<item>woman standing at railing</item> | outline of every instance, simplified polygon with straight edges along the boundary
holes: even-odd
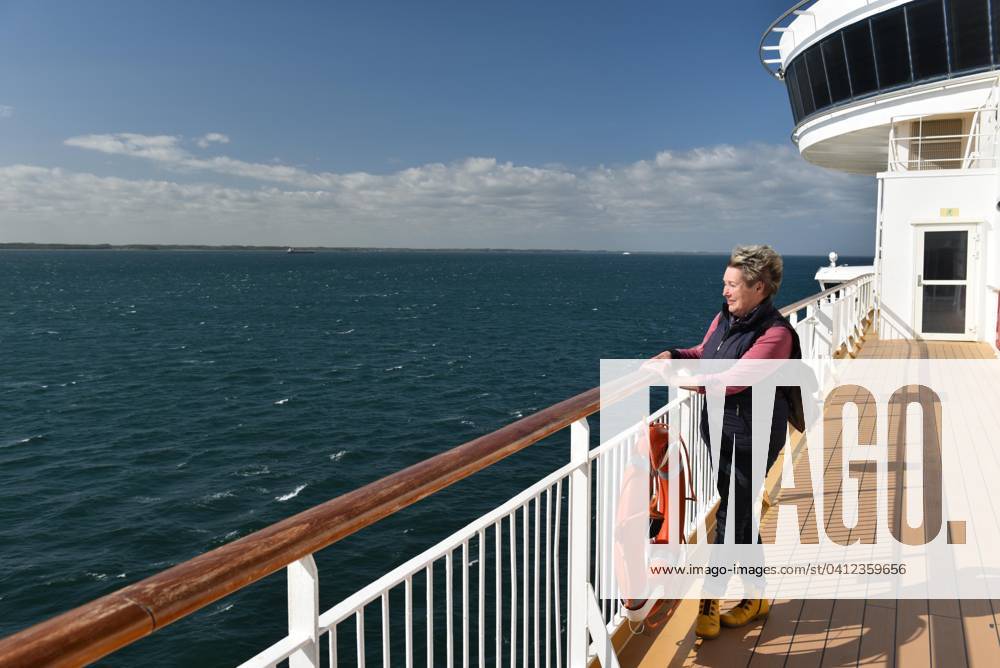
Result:
[[[776,359],[801,358],[801,350],[796,332],[774,305],[772,299],[780,287],[783,265],[780,255],[768,245],[739,246],[733,250],[723,277],[723,304],[700,344],[692,348],[667,350],[656,357],[663,359]],[[717,486],[721,499],[716,515],[715,544],[724,544],[728,524],[732,524],[736,544],[750,544],[752,540],[752,500],[756,495],[752,483],[752,445],[751,438],[752,392],[749,387],[727,387],[723,417],[721,443],[717,468]],[[769,614],[769,602],[764,598],[745,598],[736,606],[720,616],[718,598],[702,599],[695,634],[706,639],[718,637],[721,624],[730,627],[742,626]],[[771,468],[786,440],[789,402],[781,391],[775,397],[768,448],[766,470]],[[701,414],[701,434],[706,444],[710,442],[707,408]],[[731,477],[735,488],[733,516],[729,517],[728,508]]]

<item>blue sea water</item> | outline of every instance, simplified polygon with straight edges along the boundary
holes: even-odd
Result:
[[[725,256],[652,254],[344,251],[297,255],[271,252],[63,251],[0,251],[0,637],[91,600],[597,385],[600,358],[649,356],[668,347],[696,344],[719,306]],[[324,609],[568,461],[565,439],[551,438],[318,554]],[[278,574],[106,659],[101,665],[232,666],[284,635],[284,578]],[[819,291],[813,276],[823,257],[786,257],[786,277],[777,302],[783,305]],[[845,258],[852,264],[870,263],[870,258]]]

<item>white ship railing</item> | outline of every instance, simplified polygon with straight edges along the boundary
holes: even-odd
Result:
[[[32,666],[58,662],[70,665],[94,661],[280,569],[286,570],[288,635],[243,663],[242,668],[363,666],[374,658],[380,665],[513,666],[580,667],[596,657],[603,666],[617,666],[611,639],[624,623],[620,598],[597,600],[594,588],[617,592],[612,557],[612,529],[628,447],[644,435],[645,426],[620,434],[592,450],[587,417],[599,411],[599,392],[596,388],[428,460],[0,641],[0,664]],[[569,429],[570,462],[468,525],[321,613],[319,606],[319,574],[312,554],[348,535],[531,444],[565,429]],[[854,350],[876,310],[873,275],[866,275],[781,309],[798,332],[806,358],[829,359]],[[688,503],[685,531],[688,535],[712,512],[717,501],[714,477],[698,426],[703,396],[680,389],[677,396],[649,417],[677,425],[689,448],[697,501]]]
[[[998,107],[992,106],[965,112],[957,116],[951,114],[950,119],[961,119],[970,123],[970,131],[966,133],[941,135],[924,135],[923,125],[925,121],[938,120],[942,117],[929,117],[916,115],[893,117],[890,126],[888,172],[922,171],[946,169],[990,169],[998,167]],[[911,133],[915,126],[916,134]]]
[[[787,33],[789,40],[787,53],[790,54],[811,40],[813,36],[827,29],[831,22],[840,21],[849,14],[855,14],[867,11],[869,7],[888,4],[894,0],[841,0],[841,4],[832,13],[827,6],[826,16],[822,24],[812,8],[819,0],[800,0],[771,23],[762,35],[758,48],[760,61],[765,70],[778,80],[783,80],[784,76],[781,41]],[[808,17],[803,26],[795,23],[801,17]]]
[[[562,629],[561,614],[570,609],[564,585],[571,555],[592,555],[589,581],[598,592],[608,582],[610,591],[617,591],[612,557],[613,527],[627,454],[642,435],[638,429],[624,433],[589,451],[589,429],[585,418],[571,425],[571,462],[433,547],[350,596],[318,617],[318,633],[325,636],[329,666],[364,664],[365,609],[380,607],[383,665],[390,665],[393,631],[386,622],[391,591],[404,588],[404,655],[399,661],[408,668],[413,665],[414,618],[412,606],[413,580],[433,581],[432,566],[442,563],[446,574],[445,590],[461,601],[461,629],[458,643],[452,641],[460,621],[453,619],[453,598],[444,600],[446,627],[443,658],[435,653],[433,614],[424,616],[426,665],[474,665],[547,666],[582,665],[583,655],[573,657],[573,646]],[[782,309],[800,336],[804,357],[830,360],[857,347],[875,307],[873,275],[867,275]],[[691,476],[697,501],[687,501],[684,535],[691,535],[719,503],[708,452],[698,426],[704,396],[680,389],[680,395],[649,416],[650,421],[678,424],[691,453]],[[565,527],[563,509],[576,503],[564,493],[572,489],[571,475],[580,469],[592,483],[585,486],[592,498],[580,500],[588,507],[590,541],[585,543]],[[625,621],[620,598],[600,601],[602,618],[609,637],[615,634]],[[332,638],[340,624],[353,625],[355,654],[345,658]],[[278,664],[266,651],[243,664],[240,668],[267,668]],[[587,646],[586,661],[596,658],[600,649],[596,644]],[[487,600],[494,607],[491,625],[485,613]],[[486,578],[487,564],[493,564],[490,587]],[[424,610],[433,610],[433,597],[428,597]],[[585,620],[568,627],[586,629]],[[587,587],[582,587],[579,596],[587,596]],[[470,562],[470,551],[479,563]],[[457,576],[451,569],[460,563]]]
[[[784,71],[782,65],[780,41],[784,33],[789,33],[792,41],[792,49],[796,47],[795,32],[791,26],[792,22],[802,15],[808,15],[808,7],[814,4],[818,0],[801,0],[772,22],[762,35],[758,49],[760,62],[766,71],[771,75],[780,80],[784,79]]]

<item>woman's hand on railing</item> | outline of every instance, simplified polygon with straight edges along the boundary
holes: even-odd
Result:
[[[660,360],[670,360],[672,357],[671,352],[668,350],[660,353],[645,361],[640,368],[640,372],[650,373],[661,377],[664,373],[664,365],[660,364]]]
[[[679,382],[697,381],[698,377],[692,377],[689,371],[682,369],[678,371],[675,367],[672,371],[668,365],[663,365],[660,361],[673,359],[670,350],[661,352],[661,353],[645,361],[639,371],[651,374],[664,381],[666,385],[677,386],[687,391],[703,393],[705,388],[696,382],[692,385],[686,384],[679,386]]]
[[[639,374],[643,374],[647,377],[653,377],[658,381],[667,382],[668,378],[668,369],[669,365],[665,365],[661,362],[672,358],[671,352],[668,350],[662,352],[643,362],[639,370]]]

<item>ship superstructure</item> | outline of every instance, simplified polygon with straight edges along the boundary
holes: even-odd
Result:
[[[993,0],[819,0],[800,2],[770,26],[761,43],[761,63],[786,86],[795,127],[791,137],[806,161],[838,171],[874,176],[878,183],[875,256],[880,310],[880,337],[982,341],[997,349],[999,328],[997,313],[1000,276],[1000,238],[997,233],[1000,186],[998,182],[998,78],[1000,66],[1000,2]]]

